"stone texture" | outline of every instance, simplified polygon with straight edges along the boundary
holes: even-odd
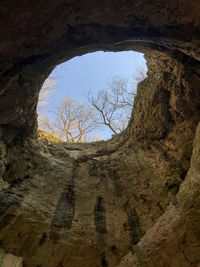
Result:
[[[199,4],[195,1],[178,0],[168,1],[162,0],[124,1],[120,0],[110,1],[97,1],[59,0],[46,2],[29,0],[18,2],[9,0],[0,5],[1,18],[0,23],[1,32],[0,43],[0,74],[1,79],[0,120],[2,127],[2,133],[7,140],[13,139],[16,134],[23,136],[32,134],[36,129],[36,108],[39,88],[53,68],[58,64],[74,56],[97,50],[109,50],[113,51],[131,49],[142,51],[153,50],[163,51],[178,58],[186,56],[195,60],[199,60],[199,25],[200,21]]]
[[[0,250],[0,266],[3,267],[21,267],[23,266],[23,262],[22,258],[14,256],[14,255],[7,253],[5,253],[5,251],[1,249]]]
[[[200,267],[200,199],[199,160],[200,142],[199,138],[200,98],[200,66],[199,59],[200,7],[197,1],[176,0],[106,1],[34,1],[24,0],[19,2],[10,0],[0,4],[0,77],[0,244],[5,266],[23,263],[25,267],[190,267]],[[122,50],[144,51],[148,66],[148,77],[138,85],[132,118],[126,131],[107,142],[79,144],[55,143],[44,138],[36,138],[36,107],[40,87],[53,68],[58,64],[74,56],[97,50],[115,51]]]

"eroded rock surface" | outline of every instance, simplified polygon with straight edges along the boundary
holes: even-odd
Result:
[[[22,258],[14,256],[14,255],[7,253],[5,253],[5,251],[1,249],[0,250],[0,266],[3,267],[22,267],[23,262]]]
[[[27,267],[200,267],[200,179],[199,175],[200,167],[199,155],[200,147],[199,133],[200,103],[200,68],[199,57],[200,7],[197,1],[141,1],[31,1],[8,1],[0,4],[1,43],[0,48],[0,219],[0,239],[1,255],[17,260],[14,264],[22,265]],[[74,56],[101,49],[114,51],[131,49],[144,52],[148,63],[148,77],[139,84],[132,117],[129,126],[125,132],[109,141],[86,144],[58,144],[36,137],[36,108],[39,90],[46,77],[56,65]]]

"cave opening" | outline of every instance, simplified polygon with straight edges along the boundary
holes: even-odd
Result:
[[[45,81],[40,92],[37,110],[38,116],[38,129],[39,135],[58,142],[68,142],[72,143],[81,142],[89,142],[103,140],[107,140],[121,133],[126,129],[132,114],[134,99],[136,92],[138,83],[145,79],[147,71],[146,61],[143,53],[131,51],[109,52],[98,51],[73,58],[57,66]]]

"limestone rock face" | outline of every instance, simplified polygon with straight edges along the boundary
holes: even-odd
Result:
[[[1,248],[0,251],[0,266],[3,267],[22,267],[23,261],[22,263],[22,258],[14,256],[15,255],[5,253]]]
[[[0,26],[1,30],[0,45],[0,75],[1,79],[0,104],[0,119],[2,127],[1,132],[9,141],[15,135],[31,135],[36,129],[36,108],[39,89],[48,75],[56,65],[72,57],[96,50],[112,50],[110,51],[133,49],[139,51],[156,50],[164,52],[184,61],[191,58],[195,61],[199,60],[199,43],[200,25],[199,4],[196,0],[187,1],[183,0],[156,0],[124,1],[120,0],[110,1],[97,1],[61,0],[41,1],[25,0],[18,2],[9,0],[0,5]]]
[[[1,266],[22,266],[31,267],[194,267],[200,266],[200,142],[199,138],[200,100],[200,6],[198,1],[172,0],[142,1],[62,1],[18,1],[6,1],[0,4],[0,86],[0,248]],[[96,50],[114,51],[131,50],[144,52],[148,66],[148,77],[138,85],[133,114],[128,127],[124,133],[106,142],[79,144],[55,143],[43,138],[37,138],[36,107],[40,88],[46,78],[56,65],[72,57]]]

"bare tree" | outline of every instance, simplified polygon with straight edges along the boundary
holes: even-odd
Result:
[[[49,120],[47,117],[42,120],[41,124],[41,128],[49,133],[53,136],[60,140],[68,142],[81,142],[86,141],[89,134],[97,128],[97,126],[95,122],[93,110],[85,104],[75,100],[71,98],[65,98],[58,107],[55,111],[51,111],[54,118],[55,119]]]
[[[140,67],[138,68],[137,68],[135,72],[133,74],[133,79],[138,83],[144,80],[147,76],[147,74],[144,68],[145,67]]]
[[[40,91],[38,103],[38,112],[39,112],[43,109],[48,105],[48,101],[50,97],[50,95],[53,91],[54,88],[56,84],[56,79],[52,78],[54,77],[49,77],[44,83]]]
[[[98,114],[98,118],[95,123],[106,126],[113,134],[119,133],[125,129],[127,125],[130,118],[133,107],[133,100],[135,95],[134,90],[129,88],[128,79],[118,78],[113,78],[109,83],[109,88],[106,90],[100,90],[96,97],[92,96],[88,93],[88,99],[90,103],[97,112]]]
[[[85,103],[80,102],[71,98],[64,98],[56,109],[47,111],[50,116],[42,116],[43,113],[39,112],[39,128],[44,131],[50,134],[54,139],[69,142],[78,142],[89,141],[97,139],[98,134],[96,130],[98,129],[108,129],[114,134],[120,133],[127,127],[133,108],[133,102],[135,94],[135,86],[130,86],[130,80],[119,77],[111,79],[106,90],[99,90],[95,97],[89,94],[88,95],[89,106]],[[40,98],[40,106],[43,106],[46,102],[46,100],[54,85],[54,81],[49,80],[42,88]],[[142,80],[145,76],[144,71],[137,72],[137,77],[134,77],[135,82]]]

